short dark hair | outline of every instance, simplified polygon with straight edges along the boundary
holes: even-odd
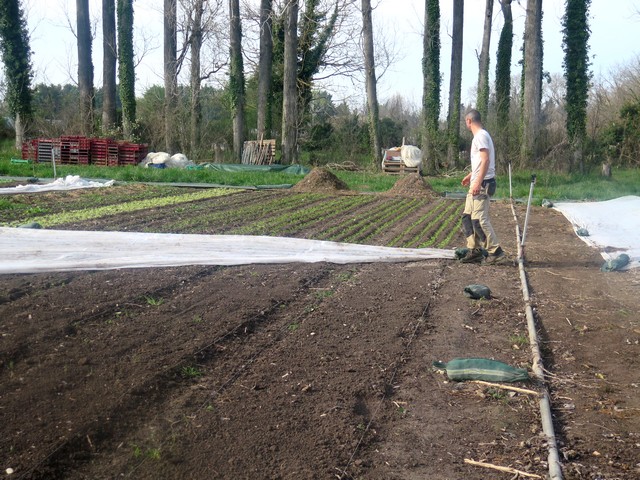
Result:
[[[470,120],[473,123],[481,123],[481,115],[479,111],[474,109],[472,109],[466,114],[466,118]]]

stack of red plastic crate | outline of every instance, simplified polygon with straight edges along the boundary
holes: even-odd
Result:
[[[107,166],[118,166],[118,145],[116,141],[109,139],[99,139],[93,138],[90,142],[90,163],[94,165]]]
[[[143,144],[136,144],[128,142],[120,142],[118,147],[119,165],[136,165],[140,162],[147,156],[148,150],[147,146]]]
[[[79,136],[60,136],[60,164],[89,164],[90,146],[90,138]]]
[[[22,152],[21,150],[23,160],[28,160],[37,161],[37,156],[38,140],[34,139],[32,140],[28,140],[22,143]]]
[[[148,152],[148,146],[144,144],[137,144],[129,142],[119,142],[110,139],[90,138],[79,136],[62,136],[56,139],[39,138],[23,142],[22,149],[22,158],[32,160],[36,162],[49,162],[55,159],[56,163],[65,164],[90,164],[106,166],[131,165],[136,165],[144,159]]]

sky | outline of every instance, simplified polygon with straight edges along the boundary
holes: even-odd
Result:
[[[399,59],[381,78],[378,86],[379,100],[383,102],[394,95],[400,95],[416,106],[421,105],[422,89],[422,75],[421,71],[424,0],[373,0],[374,35],[386,35],[399,53]],[[75,38],[68,24],[75,25],[75,0],[23,0],[27,14],[33,53],[32,59],[35,69],[35,82],[62,84],[75,82],[77,71]],[[596,78],[611,76],[616,69],[640,57],[640,0],[592,0],[590,11],[591,36],[589,41],[593,73]],[[162,84],[162,0],[134,0],[134,17],[137,38],[145,37],[149,50],[136,70],[138,94],[153,84]],[[484,22],[485,0],[465,0],[464,7],[463,74],[462,99],[464,103],[473,105],[478,71],[477,58],[481,45]],[[562,62],[563,58],[561,24],[565,0],[543,0],[544,71],[562,75]],[[441,0],[441,62],[443,107],[447,102],[451,50],[452,0]],[[526,0],[514,0],[512,6],[514,25],[514,43],[512,73],[517,73],[524,26]],[[490,75],[492,83],[495,69],[495,54],[502,24],[499,0],[494,0]],[[354,105],[364,101],[363,88],[346,83],[334,95],[334,99],[345,99]],[[93,55],[96,87],[100,87],[102,66],[101,43],[94,40]],[[100,16],[101,0],[89,0],[91,16],[97,20]],[[102,38],[98,25],[97,39]]]

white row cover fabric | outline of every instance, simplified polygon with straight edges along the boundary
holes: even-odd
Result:
[[[383,247],[292,238],[257,236],[227,235],[167,234],[151,233],[79,231],[71,231],[0,227],[0,248],[2,255],[0,274],[87,270],[100,270],[124,268],[162,267],[188,265],[220,265],[267,264],[299,262],[328,262],[340,264],[382,262],[403,262],[433,259],[454,259],[454,251],[428,248],[416,249]]]
[[[554,207],[562,213],[572,224],[576,232],[580,227],[588,230],[589,236],[579,236],[585,243],[598,249],[605,260],[614,259],[623,252],[630,256],[630,262],[627,268],[640,268],[640,196],[626,196],[615,199],[599,202],[571,202],[555,203]],[[606,247],[610,252],[605,252]]]
[[[113,180],[109,180],[102,182],[83,179],[79,176],[75,175],[69,175],[63,178],[59,178],[49,183],[43,184],[32,184],[20,185],[13,187],[0,188],[0,194],[38,193],[40,192],[74,190],[74,189],[104,187],[111,186],[116,182]]]

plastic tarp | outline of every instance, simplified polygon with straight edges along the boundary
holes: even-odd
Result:
[[[0,274],[129,268],[163,267],[187,265],[225,265],[329,262],[338,264],[384,262],[403,262],[433,259],[454,259],[453,250],[395,248],[303,239],[259,236],[175,234],[120,232],[71,231],[0,227],[0,249],[3,253],[0,265]]]
[[[53,191],[61,191],[86,188],[106,187],[115,184],[115,180],[99,181],[87,180],[75,175],[69,175],[63,178],[59,178],[49,183],[41,184],[33,184],[19,185],[15,187],[0,188],[0,194],[35,193]]]
[[[640,196],[626,196],[611,200],[599,202],[569,202],[555,203],[554,208],[561,212],[572,224],[576,232],[582,228],[587,230],[589,236],[579,236],[585,243],[598,249],[605,260],[613,260],[623,252],[630,256],[630,263],[626,268],[640,268]]]
[[[305,175],[309,173],[310,169],[301,165],[283,165],[279,164],[265,165],[241,164],[202,163],[200,163],[194,166],[188,166],[187,169],[194,169],[198,170],[203,169],[210,169],[219,171],[232,172],[278,172],[297,175]]]
[[[408,167],[417,167],[421,166],[422,162],[422,152],[418,147],[409,145],[403,145],[401,148],[401,158],[404,164]]]

